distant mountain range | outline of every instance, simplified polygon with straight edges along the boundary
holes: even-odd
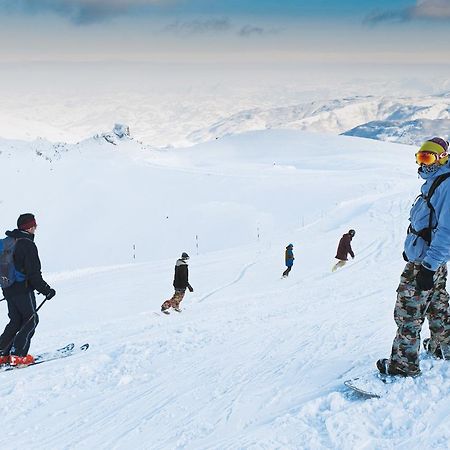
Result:
[[[227,135],[237,134],[251,130],[274,129],[296,129],[316,132],[348,135],[407,144],[417,144],[425,139],[435,135],[447,137],[450,133],[450,92],[441,95],[416,98],[393,98],[369,96],[365,97],[358,96],[321,102],[312,102],[290,106],[265,109],[257,108],[242,111],[220,120],[207,127],[196,130],[187,136],[187,140],[193,143],[203,142],[221,138]]]

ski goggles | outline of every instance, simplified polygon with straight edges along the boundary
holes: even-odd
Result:
[[[416,153],[416,163],[420,165],[431,165],[448,156],[448,152],[443,152],[439,154],[435,153],[436,152],[424,151],[420,151]]]

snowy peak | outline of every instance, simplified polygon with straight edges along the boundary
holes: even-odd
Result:
[[[448,132],[447,120],[450,120],[450,104],[447,100],[450,94],[445,93],[440,95],[417,98],[390,98],[369,96],[365,97],[358,96],[321,102],[312,102],[290,106],[265,109],[258,108],[242,111],[220,120],[208,127],[197,130],[189,135],[188,139],[194,143],[203,142],[221,138],[227,135],[236,134],[251,130],[274,129],[297,129],[316,132],[342,134],[409,144],[416,144],[424,139],[433,135],[440,135],[447,136]]]
[[[450,119],[416,119],[418,120],[394,121],[375,121],[364,124],[344,133],[344,135],[368,138],[373,139],[401,143],[411,145],[420,145],[426,139],[435,136],[441,136],[448,137],[450,128]]]

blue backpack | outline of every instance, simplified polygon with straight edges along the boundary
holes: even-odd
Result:
[[[16,270],[14,263],[14,253],[15,247],[17,240],[12,237],[7,237],[3,239],[0,239],[0,287],[5,288],[10,287],[14,282],[19,281],[25,281],[25,275],[20,272]]]

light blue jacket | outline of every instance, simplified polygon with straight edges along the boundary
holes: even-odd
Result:
[[[441,183],[437,188],[431,198],[431,203],[435,210],[436,216],[433,215],[431,241],[430,245],[421,237],[409,231],[405,241],[404,250],[409,261],[418,262],[431,270],[436,271],[438,267],[446,263],[450,260],[450,177]],[[409,220],[413,229],[419,231],[429,226],[429,222],[430,210],[425,199],[419,196],[411,208]],[[450,172],[450,167],[447,163],[434,173],[430,174],[420,173],[420,176],[426,180],[421,189],[422,194],[426,195],[435,179],[442,174]]]

